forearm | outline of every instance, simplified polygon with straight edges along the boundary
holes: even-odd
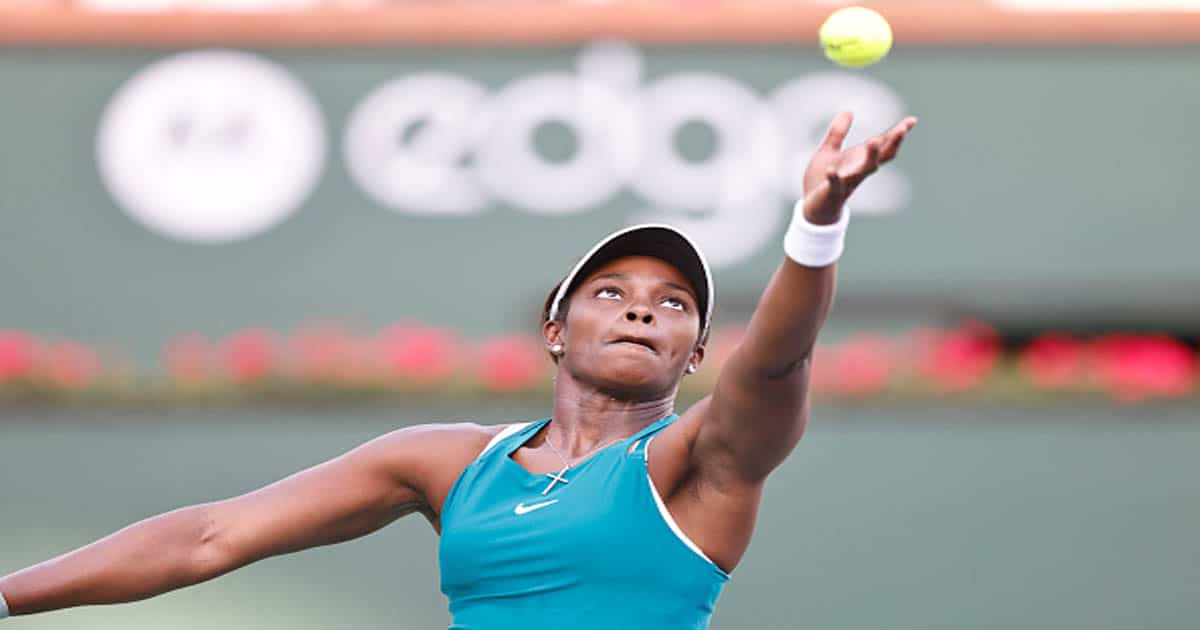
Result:
[[[761,298],[735,357],[747,370],[757,375],[775,377],[793,370],[798,363],[810,354],[833,301],[836,283],[836,264],[818,268],[805,267],[786,258],[776,271]]]
[[[697,465],[724,472],[742,481],[759,482],[789,454],[804,433],[808,412],[808,382],[811,353],[833,302],[836,284],[836,262],[843,253],[849,216],[845,208],[846,200],[865,178],[894,157],[903,138],[917,122],[908,117],[887,132],[849,149],[841,149],[853,116],[848,111],[836,116],[826,137],[810,161],[804,173],[804,197],[782,241],[786,257],[764,291],[741,344],[722,368],[693,449]]]
[[[820,329],[825,321],[833,301],[836,285],[836,262],[818,265],[799,263],[786,256],[770,280],[751,319],[741,347],[734,357],[750,374],[775,376],[792,371],[798,363],[810,354]],[[841,218],[841,214],[820,214],[810,208],[799,209],[808,225],[833,226]]]
[[[903,139],[916,123],[916,118],[907,117],[887,132],[851,149],[841,149],[853,116],[845,112],[836,116],[825,139],[812,158],[804,174],[804,197],[795,213],[784,239],[784,248],[788,255],[768,286],[753,317],[744,342],[733,358],[736,371],[745,376],[791,374],[810,353],[833,300],[837,260],[842,252],[848,214],[845,205],[847,199],[864,179],[895,156]]]
[[[0,589],[13,615],[23,615],[85,605],[119,603],[140,600],[215,577],[225,570],[212,556],[206,557],[205,542],[207,520],[205,506],[192,506],[150,518],[130,526],[85,547],[1,578]]]
[[[712,397],[704,428],[697,439],[696,448],[709,461],[725,461],[723,472],[742,482],[760,482],[789,454],[803,434],[806,425],[808,360],[817,335],[832,302],[836,273],[833,264],[817,268],[803,266],[788,258],[779,267],[765,290],[741,343],[722,369]]]

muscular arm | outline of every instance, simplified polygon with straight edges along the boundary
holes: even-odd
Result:
[[[432,512],[428,490],[445,473],[445,459],[455,459],[454,451],[464,449],[464,435],[472,433],[460,425],[429,425],[401,429],[367,443],[339,457],[242,496],[215,502],[187,507],[141,521],[85,547],[0,579],[0,591],[9,603],[12,614],[28,614],[84,605],[135,601],[205,581],[261,559],[364,536],[413,511]]]
[[[785,258],[770,280],[751,319],[745,337],[724,366],[711,399],[705,405],[692,454],[695,465],[710,473],[742,482],[757,483],[782,462],[800,440],[806,424],[809,368],[813,346],[831,305],[835,288],[836,264],[814,269]],[[840,148],[852,121],[849,113],[836,117],[827,136],[812,159],[805,174],[805,195],[801,210],[809,222],[820,225],[835,223],[840,217],[846,199],[865,178],[894,157],[903,138],[917,121],[909,117],[885,134],[845,151]]]

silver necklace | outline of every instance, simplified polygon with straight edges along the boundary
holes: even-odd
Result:
[[[552,479],[547,487],[542,491],[541,495],[546,495],[556,484],[561,483],[565,485],[570,481],[564,476],[570,468],[570,464],[563,454],[555,447],[549,437],[549,428],[547,427],[545,439],[544,441],[559,458],[563,465],[562,470],[556,473],[552,472],[545,474]],[[601,446],[594,449],[587,454],[589,455],[610,445],[625,438],[618,438],[608,442]]]

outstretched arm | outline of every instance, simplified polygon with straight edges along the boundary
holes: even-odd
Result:
[[[692,455],[694,462],[708,472],[750,483],[759,482],[788,455],[800,439],[806,425],[809,366],[816,338],[832,303],[835,288],[836,264],[809,267],[785,256],[762,295],[741,343],[724,366],[698,432]],[[853,119],[849,112],[836,116],[826,137],[805,170],[805,196],[798,210],[811,225],[832,225],[841,220],[846,200],[863,180],[895,156],[903,139],[916,123],[916,118],[907,118],[885,133],[847,150],[841,147]]]
[[[341,456],[250,493],[226,500],[187,507],[141,521],[87,546],[0,579],[0,591],[15,616],[85,605],[121,603],[143,599],[213,578],[263,558],[353,539],[374,531],[404,515],[430,508],[421,490],[434,467],[430,454],[443,449],[455,430],[452,426],[428,426],[405,428],[373,440]]]

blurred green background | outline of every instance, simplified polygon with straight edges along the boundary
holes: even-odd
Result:
[[[477,82],[492,93],[542,72],[576,73],[590,48],[559,48],[440,48],[256,50],[310,90],[325,126],[325,165],[313,192],[287,221],[248,240],[211,245],[172,240],[135,222],[115,204],[97,172],[95,139],[100,116],[119,87],[141,70],[182,50],[10,49],[0,56],[0,139],[0,233],[6,236],[0,251],[0,326],[113,346],[150,360],[169,336],[192,332],[220,336],[247,325],[286,330],[307,321],[340,318],[373,327],[404,318],[453,327],[474,336],[514,330],[533,331],[541,299],[586,247],[606,233],[640,217],[669,218],[698,232],[719,224],[701,243],[712,252],[740,240],[750,251],[717,269],[717,317],[743,322],[781,255],[778,244],[794,194],[773,190],[762,203],[736,211],[660,209],[626,185],[605,200],[570,213],[539,215],[490,195],[477,212],[458,216],[424,216],[383,207],[350,178],[344,157],[346,128],[356,106],[390,79],[437,71]],[[1200,260],[1193,252],[1200,221],[1200,191],[1193,183],[1200,145],[1191,140],[1200,103],[1200,48],[898,48],[885,63],[861,73],[835,69],[811,47],[633,47],[629,53],[641,87],[694,71],[730,80],[765,102],[780,87],[825,76],[857,86],[840,90],[812,85],[775,118],[801,136],[819,138],[833,112],[849,107],[858,113],[861,133],[878,132],[906,113],[922,118],[897,163],[881,172],[899,192],[882,195],[887,212],[860,210],[840,272],[839,325],[851,317],[871,327],[976,317],[1003,327],[1108,329],[1133,326],[1196,335]],[[687,162],[718,159],[733,143],[699,119],[674,129],[646,128],[644,141],[663,133]],[[548,160],[569,156],[578,139],[551,117],[529,134],[534,151]],[[793,159],[807,158],[809,146],[789,141]],[[397,151],[411,130],[396,124]]]
[[[595,58],[592,46],[259,49],[247,52],[281,69],[309,94],[323,130],[323,164],[313,189],[281,224],[242,241],[202,244],[169,238],[134,220],[105,186],[97,156],[98,126],[114,95],[139,72],[185,49],[7,47],[0,60],[0,333],[78,340],[114,359],[118,394],[151,384],[164,342],[192,332],[217,340],[247,326],[282,333],[312,322],[340,322],[360,332],[407,319],[447,328],[472,339],[509,331],[533,331],[542,297],[588,245],[626,223],[656,217],[696,230],[706,250],[727,256],[716,271],[718,323],[743,323],[781,254],[778,245],[794,196],[782,182],[837,110],[853,109],[863,133],[876,132],[908,112],[922,119],[899,160],[875,179],[888,182],[859,203],[840,272],[838,302],[822,339],[984,319],[1012,346],[1045,331],[1171,333],[1188,342],[1176,370],[1186,394],[1195,392],[1200,305],[1196,117],[1200,104],[1200,47],[897,47],[885,63],[857,73],[834,68],[814,46],[618,46]],[[1200,618],[1200,431],[1195,400],[1122,405],[1069,389],[1064,396],[899,397],[840,403],[818,401],[806,440],[770,481],[755,540],[717,606],[713,628],[1125,630],[1194,628]],[[541,72],[579,74],[584,67],[626,77],[635,92],[696,72],[769,103],[784,86],[804,86],[773,116],[787,130],[779,184],[743,207],[669,207],[623,184],[602,200],[555,214],[503,200],[492,189],[472,212],[444,216],[387,207],[356,182],[347,163],[346,128],[367,96],[391,80],[435,71],[477,83],[492,97]],[[406,402],[401,388],[380,399],[350,388],[333,396],[255,397],[255,382],[220,397],[182,397],[11,397],[0,400],[0,575],[48,559],[159,512],[250,491],[401,426],[464,419],[487,423],[529,420],[546,412],[545,377],[524,397]],[[209,583],[141,603],[5,620],[21,629],[252,628],[445,628],[449,619],[438,586],[435,535],[414,515],[362,540],[262,562]],[[231,163],[269,127],[276,111],[239,110],[261,85],[248,81],[220,89],[168,93],[150,144],[196,134],[147,166],[143,184],[168,181],[169,171],[150,168],[217,148]],[[682,118],[671,128],[647,126],[638,138],[670,145],[684,163],[702,164],[751,135],[747,128],[723,137],[702,120]],[[521,140],[546,163],[568,163],[580,139],[550,116]],[[42,368],[10,347],[0,374],[20,387]],[[414,149],[424,131],[396,122],[394,150]],[[1131,363],[1136,378],[1156,379],[1153,357]],[[197,195],[221,191],[205,177],[185,178]],[[481,159],[476,147],[451,157],[472,169]],[[257,175],[274,178],[282,167],[269,161]]]
[[[713,629],[821,627],[828,630],[861,628],[1118,630],[1191,628],[1200,617],[1200,459],[1196,455],[1200,432],[1193,408],[1174,406],[1028,408],[818,406],[808,434],[769,484],[754,542],[718,602]],[[185,505],[236,495],[332,457],[370,438],[411,423],[464,419],[493,423],[537,418],[545,407],[500,405],[472,408],[447,405],[393,409],[164,411],[133,414],[77,411],[0,412],[0,479],[4,479],[0,526],[0,574],[86,544],[134,521]],[[438,585],[435,536],[425,520],[412,515],[364,539],[262,562],[199,586],[131,605],[84,609],[9,620],[15,630],[170,628],[367,628],[420,629],[445,627],[449,620]]]

